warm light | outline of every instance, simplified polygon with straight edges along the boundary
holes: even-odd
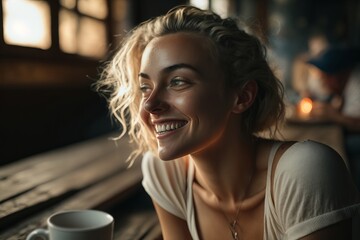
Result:
[[[212,10],[218,14],[223,17],[228,17],[229,15],[229,10],[230,8],[229,3],[230,5],[229,1],[217,0],[213,0],[212,4],[211,6]]]
[[[91,16],[101,19],[105,19],[108,13],[107,4],[106,6],[106,1],[94,0],[78,0],[78,8],[80,12],[85,14]]]
[[[60,4],[65,7],[69,9],[74,9],[76,5],[76,0],[60,0]]]
[[[59,42],[61,50],[67,53],[75,54],[79,54],[85,56],[91,57],[100,58],[104,56],[107,50],[106,45],[107,41],[106,34],[106,28],[105,24],[101,21],[96,20],[88,17],[78,17],[74,12],[65,9],[61,9],[59,16]]]
[[[312,109],[313,105],[312,100],[309,98],[304,98],[300,101],[299,105],[299,109],[301,114],[304,115],[309,115]]]
[[[50,10],[48,4],[44,1],[18,0],[3,0],[4,16],[4,39],[7,44],[41,48],[42,49],[47,49],[51,46],[50,25]]]
[[[190,0],[190,4],[201,9],[209,9],[209,1],[207,0]]]
[[[59,13],[59,42],[61,50],[67,53],[76,53],[77,51],[77,36],[78,22],[78,18],[76,14],[71,11],[65,10],[66,9],[61,9]]]
[[[103,57],[105,54],[107,49],[106,42],[106,28],[104,23],[87,17],[82,17],[80,20],[78,36],[77,35],[78,41],[78,51],[77,51],[80,55],[99,58]]]

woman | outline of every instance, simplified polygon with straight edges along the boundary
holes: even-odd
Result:
[[[268,130],[279,123],[283,115],[282,88],[266,61],[265,51],[258,39],[239,29],[232,19],[222,19],[214,13],[187,6],[175,8],[165,15],[150,20],[135,28],[124,41],[122,47],[107,66],[99,86],[100,90],[111,93],[109,101],[110,108],[115,116],[139,147],[135,154],[144,154],[142,165],[144,178],[142,184],[153,200],[161,225],[164,239],[349,239],[351,235],[351,219],[360,209],[358,194],[343,161],[336,152],[324,145],[310,141],[295,143],[264,139],[257,136],[260,132]]]

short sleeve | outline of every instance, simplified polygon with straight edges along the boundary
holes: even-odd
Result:
[[[142,169],[143,177],[142,184],[145,190],[149,195],[157,204],[170,213],[182,219],[186,219],[186,164],[180,159],[169,161],[164,161],[155,157],[149,152],[143,156],[142,163]]]
[[[343,160],[334,150],[327,146],[322,144],[310,141],[296,143],[285,152],[279,161],[274,176],[274,183],[273,187],[274,201],[275,208],[287,239],[298,239],[318,230],[351,217],[360,213],[359,195],[351,176]]]

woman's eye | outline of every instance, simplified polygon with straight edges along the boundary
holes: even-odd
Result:
[[[181,78],[174,78],[172,79],[171,80],[169,86],[173,88],[182,88],[188,85],[189,83],[189,82]]]
[[[151,90],[150,86],[145,84],[142,85],[141,84],[139,88],[140,90],[144,95],[149,93]]]

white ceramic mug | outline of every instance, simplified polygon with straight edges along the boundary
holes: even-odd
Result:
[[[72,210],[66,211],[58,212],[50,216],[47,221],[47,229],[36,229],[27,236],[26,240],[34,240],[39,238],[46,240],[112,240],[113,236],[113,230],[114,220],[112,216],[107,213],[101,211],[93,210]]]

